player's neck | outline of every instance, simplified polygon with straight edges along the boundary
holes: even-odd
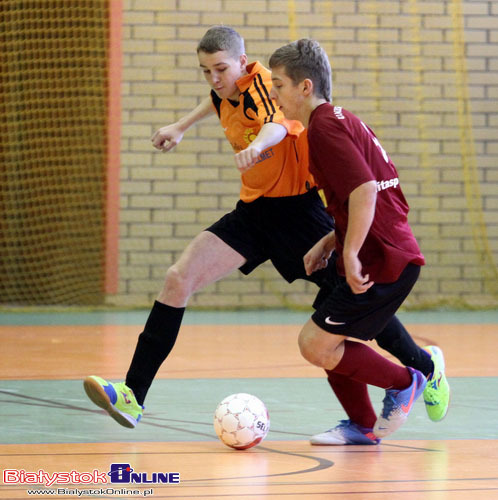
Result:
[[[228,98],[230,100],[237,102],[239,99],[241,93],[237,85],[237,88],[233,95]],[[242,68],[241,73],[238,79],[237,78],[237,82],[243,78],[245,76],[249,74],[247,70],[247,65]]]
[[[302,109],[302,116],[300,120],[305,128],[309,127],[309,123],[312,112],[319,106],[327,102],[325,99],[314,96],[310,96],[306,102],[305,100],[305,104]]]

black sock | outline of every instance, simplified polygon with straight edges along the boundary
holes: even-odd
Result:
[[[397,358],[402,364],[416,369],[420,371],[426,376],[430,375],[434,369],[433,363],[429,354],[415,343],[410,335],[395,315],[385,328],[375,339],[380,347],[384,349]]]
[[[135,352],[126,377],[126,385],[132,389],[139,404],[143,405],[148,390],[159,368],[173,348],[180,328],[185,308],[175,308],[155,301],[143,331],[139,336]]]

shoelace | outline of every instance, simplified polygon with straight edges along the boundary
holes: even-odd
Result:
[[[351,426],[351,421],[349,420],[342,420],[338,421],[340,422],[338,426],[330,428],[330,429],[325,432],[330,432],[338,429],[339,428],[346,428]]]
[[[388,419],[389,416],[392,410],[395,405],[395,401],[393,393],[387,392],[385,397],[383,400],[383,406],[382,417]]]
[[[433,381],[429,381],[427,385],[428,390],[424,392],[424,400],[427,401],[434,403],[437,402],[436,392],[438,388],[437,385],[437,381],[435,380]]]

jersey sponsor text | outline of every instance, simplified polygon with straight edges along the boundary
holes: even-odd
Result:
[[[377,192],[390,188],[396,188],[399,184],[399,179],[398,177],[387,180],[385,180],[377,181]]]

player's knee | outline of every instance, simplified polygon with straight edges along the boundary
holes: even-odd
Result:
[[[314,336],[310,335],[305,332],[301,332],[298,339],[298,343],[301,354],[308,362],[316,366],[323,368],[326,361],[324,354],[319,348],[318,344]]]
[[[173,295],[179,300],[183,300],[187,299],[190,295],[190,286],[189,282],[188,277],[184,275],[181,271],[176,265],[172,265],[167,271],[164,283],[163,292],[169,295]]]
[[[316,331],[316,329],[308,330],[305,327],[301,332],[298,338],[298,343],[302,356],[309,362],[314,365],[324,369],[331,370],[335,368],[340,361],[343,354],[342,343],[331,334],[321,331]]]

